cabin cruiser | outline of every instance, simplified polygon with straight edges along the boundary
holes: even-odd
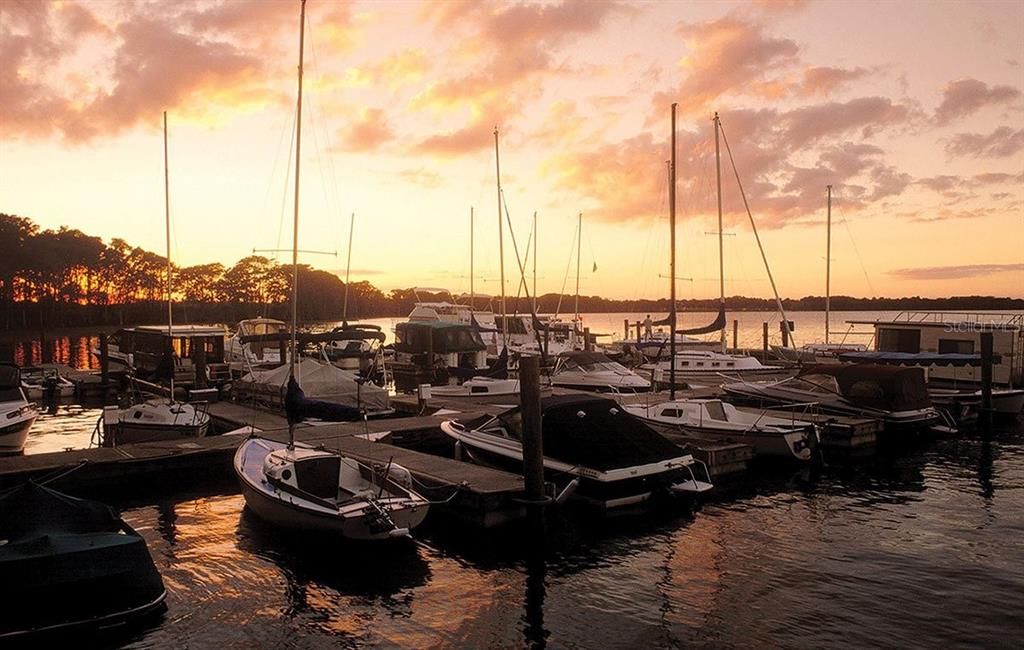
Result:
[[[725,381],[755,376],[775,375],[788,372],[786,368],[780,366],[764,365],[755,357],[744,355],[734,355],[708,350],[693,350],[678,351],[675,358],[675,372],[677,385],[689,383],[695,383],[703,385],[720,384]],[[642,365],[637,369],[654,377],[657,372],[662,378],[657,383],[670,382],[671,366],[671,359],[664,359]]]
[[[28,482],[0,494],[0,578],[7,592],[0,622],[0,643],[27,642],[35,635],[107,628],[160,610],[164,604],[166,590],[142,536],[135,531],[108,506],[63,494],[33,482]],[[53,647],[53,639],[45,640],[35,638],[36,647]]]
[[[651,388],[651,382],[643,378],[601,353],[578,351],[564,353],[559,356],[551,376],[551,382],[555,386],[580,390],[605,393],[609,392],[628,393],[648,392]]]
[[[40,400],[47,396],[59,398],[65,398],[73,396],[75,392],[75,384],[60,375],[56,368],[46,368],[34,366],[28,366],[21,369],[21,385],[28,400]]]
[[[103,413],[100,445],[107,447],[114,447],[126,444],[204,437],[209,432],[210,418],[204,404],[192,404],[159,398],[155,398],[123,409],[116,406],[106,406]]]
[[[380,327],[376,325],[352,323],[333,328],[329,333],[323,336],[322,353],[331,363],[340,368],[367,374],[374,365],[379,363],[385,336]]]
[[[169,349],[174,350],[174,367],[175,383],[182,386],[192,385],[196,378],[196,365],[201,361],[205,366],[205,380],[213,384],[222,384],[230,379],[229,367],[225,360],[225,327],[218,325],[174,325],[169,331],[167,326],[142,326],[121,329],[108,337],[108,360],[111,370],[129,371],[139,378],[147,379],[156,374],[159,365]],[[102,354],[97,347],[91,351],[98,358]]]
[[[813,404],[823,412],[841,415],[873,417],[885,421],[885,431],[931,427],[944,418],[930,400],[924,380],[924,372],[919,368],[859,364],[855,365],[819,365],[806,367],[797,376],[774,382],[739,382],[722,385],[725,392],[734,397],[759,404],[798,405]]]
[[[810,343],[797,348],[778,346],[772,346],[772,351],[782,360],[801,363],[823,363],[831,361],[835,362],[841,354],[853,352],[867,352],[867,345],[854,343]]]
[[[520,382],[516,379],[505,379],[480,376],[469,379],[458,385],[431,387],[431,397],[435,398],[456,399],[493,404],[518,404],[520,392]],[[551,395],[551,386],[541,386],[541,396]]]
[[[812,423],[801,421],[795,418],[784,418],[740,410],[733,405],[718,399],[680,399],[649,405],[623,405],[624,410],[636,416],[670,439],[678,435],[715,441],[741,442],[752,446],[758,456],[769,456],[784,459],[807,461],[811,460],[813,448],[818,441],[816,428]]]
[[[478,374],[487,374],[491,369],[487,362],[487,348],[477,328],[471,325],[445,321],[427,321],[402,322],[396,325],[395,356],[392,366],[396,388],[401,391],[415,390],[421,384],[444,386],[454,377],[464,374],[467,379]]]
[[[21,386],[20,369],[13,364],[0,364],[0,454],[18,454],[22,452],[26,443],[29,431],[39,414],[36,406],[28,401]]]
[[[646,504],[657,494],[701,494],[712,488],[706,466],[626,411],[613,400],[593,395],[563,395],[541,399],[544,469],[547,480],[555,482],[559,501],[571,498],[605,511]],[[519,473],[523,467],[522,418],[520,407],[516,407],[477,424],[452,420],[442,422],[441,427],[473,461],[506,468]],[[701,479],[694,472],[695,466],[700,470]]]
[[[951,388],[940,388],[929,386],[928,391],[933,403],[946,408],[952,412],[975,412],[981,410],[983,397],[982,390],[959,390]],[[993,415],[1007,419],[1013,419],[1019,416],[1024,408],[1024,389],[993,388],[991,392],[991,402]]]
[[[246,373],[253,367],[268,366],[277,366],[287,362],[287,353],[282,357],[280,340],[288,333],[287,325],[282,321],[269,318],[254,318],[240,321],[234,333],[226,340],[224,356],[234,373]],[[242,341],[251,337],[261,337],[254,340]]]

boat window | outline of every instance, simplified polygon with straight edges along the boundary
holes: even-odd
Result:
[[[718,367],[720,366],[720,362],[712,362],[712,367]]]
[[[0,402],[22,402],[22,394],[19,386],[13,386],[11,387],[0,387]]]
[[[485,393],[489,392],[489,391],[487,386],[470,386],[470,393],[473,394],[481,393]]]
[[[921,351],[920,346],[920,330],[893,328],[886,328],[880,327],[878,330],[878,351],[885,352],[895,352],[918,353]]]
[[[682,361],[681,364],[681,366],[685,367],[689,366],[689,362],[687,361]]]
[[[938,339],[938,353],[943,354],[974,354],[975,350],[975,344],[973,340],[966,340],[944,339]]]
[[[696,362],[696,365],[700,367],[703,367],[704,365],[704,363],[702,362]]]
[[[683,415],[683,411],[679,409],[663,409],[660,415],[663,417],[679,418]]]
[[[727,362],[726,365],[728,367],[734,367],[735,365],[735,363],[733,362]]]
[[[709,416],[712,420],[723,421],[727,421],[723,405],[720,401],[710,401],[705,403],[705,407]]]

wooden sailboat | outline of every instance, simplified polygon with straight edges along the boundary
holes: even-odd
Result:
[[[286,407],[289,423],[287,444],[255,436],[251,437],[240,446],[234,457],[234,466],[247,505],[255,514],[272,524],[288,528],[332,534],[349,539],[378,540],[405,536],[426,517],[429,503],[412,489],[411,475],[406,469],[392,463],[381,469],[321,448],[317,449],[295,442],[295,425],[302,420],[309,406],[317,407],[318,417],[333,405],[305,399],[296,379],[297,271],[303,56],[306,0],[301,1],[297,109],[295,188],[293,227],[290,361]]]

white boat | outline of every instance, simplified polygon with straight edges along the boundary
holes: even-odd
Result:
[[[717,399],[680,399],[649,405],[623,405],[624,409],[671,439],[673,435],[681,435],[709,440],[741,442],[753,446],[757,455],[808,461],[812,458],[812,448],[817,441],[814,424],[795,419],[776,417],[739,410],[735,406]]]
[[[293,375],[298,380],[307,397],[348,407],[373,414],[383,414],[390,411],[390,399],[386,390],[362,379],[354,373],[316,359],[302,358],[292,367],[285,365],[267,370],[253,370],[233,383],[233,390],[236,398],[243,401],[254,400],[263,405],[279,409],[285,406],[285,396],[289,378]]]
[[[300,531],[332,534],[355,540],[379,540],[405,536],[424,520],[429,508],[427,500],[411,489],[411,476],[405,468],[395,464],[376,469],[352,459],[297,443],[292,449],[287,444],[260,438],[250,438],[239,447],[234,458],[234,468],[239,479],[247,506],[259,517],[276,525]]]
[[[981,390],[967,391],[943,388],[936,388],[929,386],[928,391],[933,402],[938,405],[947,406],[958,406],[976,410],[980,409],[983,397]],[[1003,389],[995,388],[991,390],[992,410],[998,416],[1009,418],[1016,418],[1024,409],[1024,389]]]
[[[21,387],[20,372],[17,366],[9,364],[0,364],[0,454],[17,454],[23,452],[29,431],[39,414],[35,405],[29,402]]]
[[[277,366],[287,362],[287,353],[282,360],[279,341],[259,339],[243,343],[243,337],[262,337],[269,339],[285,336],[287,332],[287,325],[282,321],[269,318],[254,318],[240,321],[234,333],[226,340],[224,357],[234,372],[248,372],[249,368],[265,366]]]
[[[657,494],[701,494],[713,488],[705,465],[622,409],[614,400],[590,395],[566,395],[545,398],[541,400],[544,467],[546,478],[556,484],[560,501],[571,498],[607,511],[646,504]],[[521,411],[516,407],[491,419],[476,427],[468,427],[454,419],[442,422],[441,429],[459,444],[464,452],[477,462],[521,472],[523,460]],[[693,471],[696,466],[705,480],[698,479]]]
[[[697,382],[703,385],[720,384],[725,381],[748,378],[756,376],[777,375],[788,372],[786,368],[780,366],[764,365],[754,356],[726,354],[709,350],[685,350],[676,354],[675,361],[676,384]],[[661,374],[660,382],[670,382],[671,359],[663,359],[657,362],[640,365],[639,370],[652,376],[656,373]]]
[[[519,403],[520,383],[517,379],[501,379],[486,377],[476,377],[466,381],[459,385],[431,387],[431,398],[456,398],[462,400],[494,404],[503,403]],[[541,386],[541,396],[551,395],[551,386]]]
[[[21,369],[21,385],[28,400],[40,400],[47,396],[65,398],[73,396],[75,392],[75,385],[65,377],[61,376],[55,368],[49,369],[40,367],[30,366]]]
[[[104,408],[101,446],[114,447],[126,444],[204,437],[209,431],[210,417],[203,405],[197,405],[163,399],[153,399],[122,409],[112,405]]]
[[[610,359],[602,353],[577,351],[564,353],[559,356],[551,376],[551,381],[554,386],[594,392],[606,392],[629,393],[648,392],[651,388],[651,382]]]

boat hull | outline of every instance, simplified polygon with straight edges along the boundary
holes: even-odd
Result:
[[[31,428],[37,417],[37,414],[33,414],[27,417],[23,416],[16,422],[0,427],[0,455],[20,454],[23,451]]]
[[[154,425],[138,424],[127,422],[119,423],[107,429],[104,438],[104,446],[109,446],[149,442],[203,437],[208,433],[209,421],[196,424],[183,424],[171,426],[158,424]]]
[[[680,437],[687,437],[716,442],[740,443],[752,446],[757,457],[767,457],[778,460],[790,460],[804,462],[810,461],[812,456],[810,447],[807,442],[807,434],[801,431],[777,432],[755,431],[736,431],[665,423],[650,419],[642,418],[647,424],[673,441]]]

